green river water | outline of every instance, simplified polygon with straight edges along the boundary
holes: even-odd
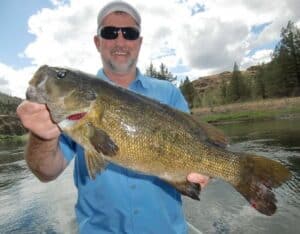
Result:
[[[189,225],[190,233],[264,233],[269,234],[284,233],[293,234],[300,233],[300,119],[279,119],[279,120],[245,123],[235,123],[219,126],[229,137],[231,141],[230,150],[256,153],[280,161],[292,171],[293,178],[275,191],[278,202],[278,210],[275,215],[268,217],[260,214],[256,211],[229,185],[219,180],[213,179],[202,193],[200,202],[194,201],[188,198],[183,198],[184,208]],[[0,233],[76,233],[76,223],[74,211],[74,206],[76,199],[76,193],[72,179],[72,163],[67,169],[56,181],[47,184],[41,183],[29,172],[23,157],[24,145],[8,144],[0,144]]]

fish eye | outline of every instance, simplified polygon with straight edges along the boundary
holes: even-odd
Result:
[[[60,70],[55,72],[58,72],[56,73],[56,77],[59,79],[63,79],[65,76],[66,78],[67,72],[66,70]]]

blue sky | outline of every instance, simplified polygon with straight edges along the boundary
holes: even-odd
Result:
[[[34,40],[34,35],[28,33],[28,25],[27,25],[29,17],[34,14],[41,9],[45,7],[51,8],[53,5],[50,1],[44,0],[2,0],[0,3],[0,21],[1,35],[0,52],[1,50],[0,62],[7,64],[9,64],[14,67],[18,68],[29,65],[30,61],[25,58],[20,58],[19,54],[21,54],[29,43]]]
[[[138,65],[142,72],[152,62],[157,68],[162,61],[179,79],[188,76],[191,80],[207,75],[232,70],[234,62],[238,63],[241,69],[245,69],[250,66],[269,61],[271,53],[278,42],[281,28],[286,26],[289,19],[300,25],[300,12],[300,0],[272,0],[251,1],[245,0],[178,0],[151,1],[129,0],[142,14],[142,30],[143,42]],[[11,0],[0,0],[0,26],[1,30],[0,59],[0,91],[23,97],[29,80],[33,73],[39,66],[44,64],[73,67],[94,74],[102,64],[93,44],[93,38],[96,26],[96,18],[98,11],[108,0]]]

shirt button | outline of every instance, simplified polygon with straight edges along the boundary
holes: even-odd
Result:
[[[136,189],[136,184],[135,186],[134,184],[129,187],[132,189]]]

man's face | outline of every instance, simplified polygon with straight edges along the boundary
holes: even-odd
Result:
[[[139,52],[142,41],[141,37],[135,40],[126,40],[123,36],[120,30],[116,39],[105,39],[99,36],[94,37],[95,44],[97,48],[101,55],[104,69],[114,73],[122,74],[126,74],[136,69],[136,65]],[[111,13],[104,19],[101,27],[109,26],[118,27],[137,27],[136,23],[133,18],[129,15],[125,13]]]

